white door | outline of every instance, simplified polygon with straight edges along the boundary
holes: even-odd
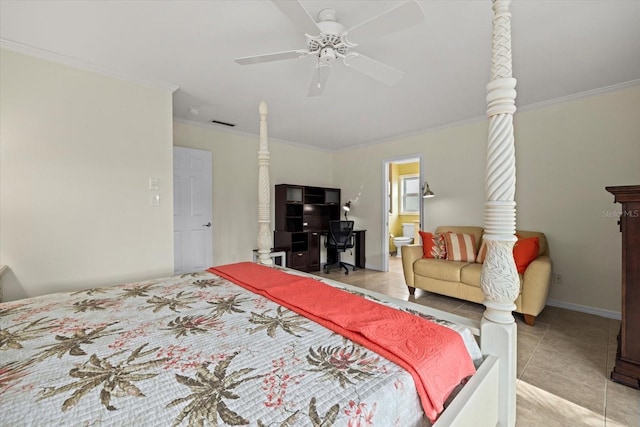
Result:
[[[174,187],[174,270],[175,274],[181,274],[204,270],[212,266],[213,258],[212,193],[212,155],[209,151],[178,147],[174,147],[173,165]]]

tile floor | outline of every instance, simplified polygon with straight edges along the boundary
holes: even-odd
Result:
[[[537,319],[534,327],[527,326],[520,315],[515,314],[518,326],[517,397],[517,427],[542,426],[572,427],[577,426],[640,427],[640,391],[612,382],[609,377],[614,362],[619,321],[554,307],[546,307]],[[403,277],[399,258],[391,257],[389,273],[370,270],[358,270],[345,275],[343,270],[335,269],[319,275],[407,300],[409,296]],[[484,306],[417,290],[412,301],[471,318],[480,320]]]

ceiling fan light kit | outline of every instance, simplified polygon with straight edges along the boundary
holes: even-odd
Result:
[[[387,35],[424,21],[424,14],[416,0],[410,0],[348,29],[338,21],[338,12],[331,8],[321,10],[318,14],[318,23],[313,19],[299,1],[283,0],[271,0],[299,29],[303,30],[307,39],[307,49],[302,49],[238,58],[234,60],[241,65],[245,65],[296,58],[313,55],[317,59],[316,70],[313,74],[311,83],[309,87],[308,96],[319,96],[324,90],[332,64],[337,58],[341,59],[344,65],[369,77],[390,86],[402,79],[404,72],[374,59],[349,50],[359,45],[348,40],[347,36],[353,32],[365,39],[367,35]]]

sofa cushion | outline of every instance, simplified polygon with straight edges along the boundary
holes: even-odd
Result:
[[[480,287],[480,278],[483,265],[475,262],[464,267],[461,272],[461,282],[476,287]]]
[[[468,285],[476,287],[481,287],[481,274],[483,265],[479,263],[471,263],[464,267],[461,271],[461,282]],[[520,294],[522,291],[523,275],[519,274]]]
[[[452,261],[460,261],[475,262],[476,255],[475,250],[476,245],[474,236],[471,234],[466,234],[449,232],[445,234],[446,252],[447,252],[446,259]]]
[[[443,234],[436,234],[422,231],[418,231],[421,237],[423,248],[423,258],[427,258],[440,259],[446,258],[446,252],[444,238]]]
[[[423,259],[418,260],[413,264],[414,274],[417,275],[446,281],[459,282],[461,281],[461,270],[470,263],[466,262],[449,261],[445,259]]]

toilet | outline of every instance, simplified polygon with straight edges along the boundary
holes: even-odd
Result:
[[[415,227],[414,228],[414,223],[403,223],[402,225],[403,235],[400,237],[394,237],[393,240],[394,244],[397,248],[397,252],[396,257],[401,257],[401,247],[405,245],[410,244],[413,242],[414,231]]]

